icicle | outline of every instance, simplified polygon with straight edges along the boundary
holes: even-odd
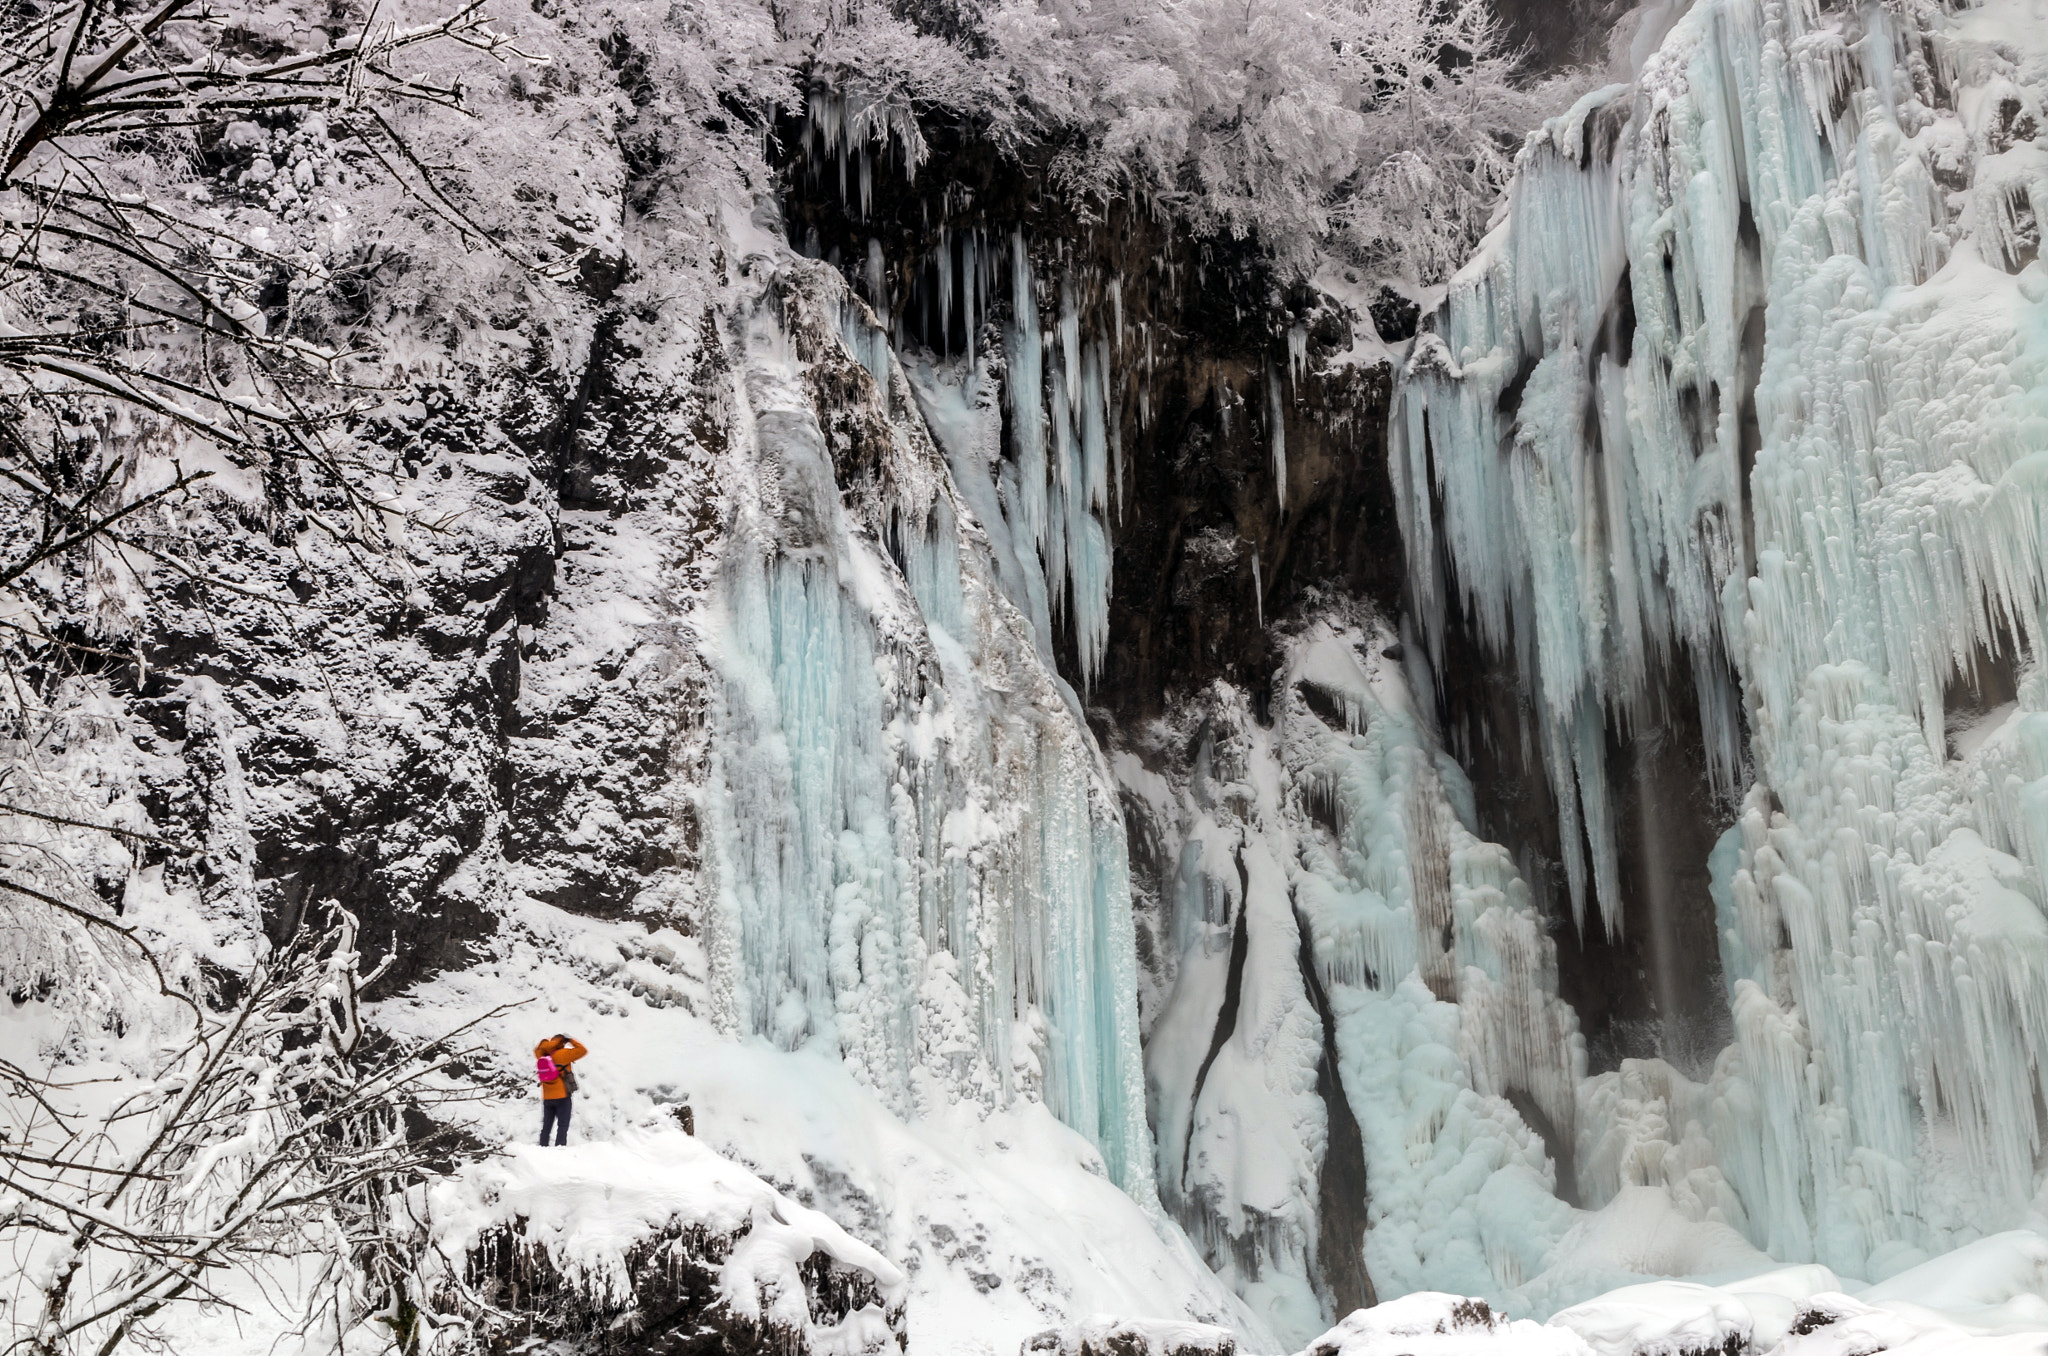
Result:
[[[1277,502],[1284,511],[1286,503],[1287,469],[1285,426],[1280,376],[1277,369],[1269,363],[1267,369],[1268,421]]]
[[[966,339],[965,354],[969,370],[974,370],[975,350],[980,322],[980,304],[977,289],[979,278],[978,229],[966,233],[961,240],[962,259],[961,284],[963,290],[962,309]]]
[[[1259,630],[1264,631],[1263,612],[1263,587],[1261,577],[1261,566],[1259,554],[1255,547],[1251,554],[1251,560],[1254,589],[1256,623]]]
[[[1063,277],[1060,291],[1061,307],[1058,341],[1066,383],[1069,390],[1077,390],[1080,385],[1081,348],[1080,318],[1072,275],[1068,273]]]
[[[1017,458],[1019,498],[1018,515],[1033,547],[1045,547],[1047,534],[1047,480],[1043,356],[1034,280],[1027,246],[1021,228],[1012,234],[1012,294],[1013,316],[1008,355],[1009,375],[1007,386]]]
[[[1049,371],[1048,390],[1053,446],[1050,463],[1054,470],[1053,480],[1062,500],[1081,497],[1086,491],[1077,483],[1078,447],[1076,403],[1081,395],[1078,382],[1070,383],[1067,364],[1055,360]]]
[[[887,288],[886,266],[882,246],[878,238],[870,237],[867,245],[864,280],[870,305],[875,309],[877,315],[886,319],[892,310]]]
[[[939,233],[937,252],[937,277],[940,329],[939,342],[932,347],[943,355],[949,347],[950,325],[954,292],[954,275],[952,246],[949,231],[942,226]]]
[[[1121,443],[1122,402],[1119,396],[1106,341],[1098,341],[1098,360],[1102,375],[1104,402],[1103,416],[1106,425],[1110,451],[1109,466],[1109,484],[1116,517],[1121,522],[1123,467]]]

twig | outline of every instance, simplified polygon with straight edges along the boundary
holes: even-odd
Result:
[[[14,814],[70,827],[82,828],[172,848],[185,846],[162,837],[118,826],[99,824],[17,806],[0,802],[0,814]]]

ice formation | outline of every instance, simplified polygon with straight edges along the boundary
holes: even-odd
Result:
[[[1362,1266],[1380,1296],[1453,1289],[1526,1310],[1543,1302],[1520,1291],[1552,1265],[1573,1221],[1550,1149],[1571,1143],[1585,1058],[1572,1012],[1556,998],[1553,945],[1506,851],[1471,833],[1471,788],[1417,715],[1388,624],[1369,617],[1293,624],[1266,723],[1255,718],[1243,693],[1219,683],[1172,721],[1135,732],[1111,760],[1155,860],[1166,868],[1145,916],[1173,964],[1148,1015],[1147,1065],[1163,1198],[1218,1269],[1279,1332],[1303,1342],[1365,1295],[1334,1293],[1332,1279]],[[1574,1298],[1613,1281],[1595,1268],[1563,1286]]]
[[[1506,221],[1461,275],[1405,373],[1391,452],[1422,628],[1438,639],[1454,600],[1491,651],[1519,665],[1538,710],[1576,908],[1612,931],[1622,921],[1603,731],[1643,719],[1645,693],[1668,665],[1690,670],[1712,774],[1734,821],[1713,858],[1714,899],[1735,1038],[1704,1085],[1646,1066],[1601,1076],[1580,1099],[1582,1183],[1601,1193],[1652,1185],[1697,1219],[1725,1220],[1776,1257],[1877,1276],[2037,1210],[2048,961],[2048,714],[2038,666],[2045,599],[2042,299],[2036,203],[2048,201],[2039,21],[2020,5],[1837,7],[1769,0],[1703,0],[1676,24],[1635,85],[1599,90],[1529,141]]]
[[[1035,269],[1021,228],[1010,237],[1010,320],[1005,346],[1011,370],[1005,386],[1012,415],[1014,458],[1002,471],[1002,502],[1013,527],[1035,546],[1042,574],[1032,594],[1042,591],[1051,605],[1042,640],[1050,654],[1051,622],[1069,611],[1084,687],[1092,681],[1107,642],[1111,557],[1106,527],[1112,431],[1121,425],[1104,404],[1115,384],[1107,340],[1084,331],[1076,278],[1066,271],[1057,289],[1057,322],[1049,331],[1041,328]]]
[[[911,258],[890,261],[879,237],[869,237],[860,276],[866,300],[883,321],[878,341],[906,354],[916,347],[975,371],[989,335],[1000,332],[1003,403],[1010,416],[1007,447],[991,449],[996,495],[982,507],[984,526],[995,532],[997,518],[1021,547],[1013,556],[1029,578],[1016,581],[1016,601],[1037,627],[1040,650],[1050,663],[1057,626],[1070,630],[1084,694],[1097,677],[1106,645],[1113,559],[1109,528],[1125,493],[1122,436],[1127,403],[1142,424],[1149,419],[1149,388],[1137,376],[1153,357],[1152,324],[1126,317],[1121,273],[1070,253],[1068,241],[1033,241],[1020,225],[1001,229],[958,206],[950,189],[940,198],[940,220]],[[912,177],[927,152],[912,115],[887,103],[853,105],[841,94],[813,93],[804,119],[802,172],[818,187],[833,188],[856,223],[871,218],[873,162],[897,158]],[[1280,378],[1276,368],[1269,381],[1272,450],[1284,495],[1285,438],[1280,427]],[[1291,371],[1305,365],[1306,333],[1290,341]],[[1170,261],[1156,261],[1169,288],[1176,278]],[[815,238],[801,242],[806,253],[817,257],[821,246]],[[835,248],[826,258],[848,267]]]
[[[984,532],[929,431],[874,314],[824,265],[761,255],[751,265],[772,276],[751,318],[735,380],[736,423],[711,631],[716,668],[707,783],[700,799],[715,900],[708,931],[715,1007],[727,1029],[766,1036],[787,1050],[814,1045],[842,1058],[900,1114],[965,1098],[995,1108],[1023,1095],[1043,1101],[1100,1147],[1113,1178],[1142,1201],[1152,1198],[1152,1154],[1144,1114],[1124,833],[1111,785],[1072,694],[1044,658],[1042,632],[1004,589],[1002,556],[1028,554]],[[954,411],[971,458],[976,420],[994,416],[986,404]],[[1064,359],[1096,381],[1093,358],[1065,352]],[[987,463],[970,474],[988,491]]]

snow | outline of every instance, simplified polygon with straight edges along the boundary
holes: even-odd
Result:
[[[1714,1351],[1747,1351],[1759,1356],[1851,1356],[1883,1350],[1921,1355],[2036,1351],[2048,1330],[2048,1303],[2044,1303],[2040,1259],[2048,1238],[2029,1233],[2002,1235],[1973,1245],[1887,1285],[1846,1292],[1833,1273],[1816,1266],[1784,1268],[1717,1285],[1667,1281],[1623,1287],[1561,1311],[1545,1323],[1506,1320],[1478,1301],[1443,1293],[1419,1292],[1353,1314],[1310,1346],[1304,1356],[1479,1356],[1665,1356]]]
[[[1596,1351],[1628,1350],[1646,1356],[1677,1356],[1681,1353],[1727,1349],[1741,1350],[1750,1347],[1754,1322],[1743,1302],[1706,1286],[1676,1281],[1668,1281],[1621,1288],[1588,1302],[1562,1310],[1551,1318],[1550,1325],[1574,1332]]]
[[[1491,1350],[1539,1356],[1587,1356],[1587,1344],[1569,1329],[1549,1328],[1527,1320],[1507,1321],[1492,1313],[1482,1302],[1441,1292],[1421,1291],[1354,1313],[1311,1345],[1303,1356],[1461,1356]]]
[[[478,967],[446,974],[377,1010],[379,1023],[396,1031],[428,1030],[518,994],[544,998],[504,1020],[491,1082],[505,1093],[478,1108],[478,1130],[488,1141],[514,1144],[510,1159],[450,1189],[468,1203],[514,1187],[553,1220],[552,1194],[575,1195],[578,1180],[618,1188],[572,1225],[582,1256],[601,1260],[678,1201],[733,1211],[759,1194],[718,1194],[734,1173],[756,1175],[797,1206],[822,1212],[907,1277],[906,1312],[911,1352],[1009,1353],[1032,1334],[1097,1313],[1222,1325],[1239,1333],[1253,1352],[1283,1349],[1213,1280],[1180,1233],[1115,1186],[1100,1151],[1031,1100],[997,1111],[950,1095],[936,1079],[918,1114],[899,1117],[838,1058],[817,1050],[781,1051],[765,1039],[724,1035],[703,1017],[706,964],[698,941],[533,906]],[[528,1092],[533,1039],[563,1028],[588,1045],[567,1150],[526,1148],[538,1127],[538,1100]],[[659,1128],[680,1104],[694,1110],[696,1141]]]
[[[1952,1320],[1987,1329],[2006,1327],[2033,1329],[2048,1327],[2048,1236],[2032,1231],[2010,1231],[1968,1244],[1860,1291],[1857,1297],[1869,1305],[1903,1304],[1938,1312]]]

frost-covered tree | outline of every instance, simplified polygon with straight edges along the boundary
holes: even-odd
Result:
[[[676,183],[703,169],[699,147],[735,140],[726,161],[742,164],[784,115],[807,124],[828,154],[849,146],[914,177],[930,156],[926,129],[941,121],[1044,173],[1047,185],[1085,218],[1123,200],[1203,234],[1247,238],[1296,267],[1331,252],[1380,273],[1433,282],[1449,272],[1476,237],[1504,185],[1522,134],[1554,97],[1518,82],[1515,59],[1486,0],[904,0],[888,5],[846,0],[690,0],[678,5],[611,4],[597,12],[629,74],[640,163]]]
[[[96,700],[78,673],[128,657],[139,675],[149,597],[178,586],[279,606],[216,568],[203,482],[225,475],[256,486],[293,527],[375,560],[404,510],[353,423],[384,393],[354,359],[371,259],[339,229],[289,210],[318,185],[358,184],[387,205],[397,195],[470,247],[498,250],[429,169],[406,129],[414,106],[455,113],[461,87],[405,64],[449,45],[513,56],[473,4],[407,25],[329,5],[222,8],[189,0],[78,0],[0,8],[0,989],[57,1021],[0,1062],[0,1256],[7,1257],[0,1350],[105,1355],[148,1334],[170,1304],[274,1302],[331,1347],[379,1310],[402,1328],[413,1321],[405,1284],[404,1186],[444,1147],[420,1128],[450,1043],[399,1051],[364,1032],[353,919],[314,909],[274,945],[253,931],[227,943],[138,927],[120,917],[141,849],[193,858],[217,875],[239,848],[189,842],[189,826],[145,826],[137,806],[79,797],[62,764]],[[280,229],[249,224],[251,203]]]
[[[0,949],[9,981],[61,993],[77,1027],[56,1063],[14,1050],[0,1062],[0,1252],[11,1278],[0,1291],[0,1350],[43,1356],[109,1356],[127,1343],[150,1345],[160,1315],[174,1305],[204,1303],[236,1309],[267,1303],[305,1337],[308,1351],[339,1350],[351,1331],[377,1321],[408,1350],[418,1317],[416,1274],[422,1235],[407,1188],[449,1151],[446,1138],[417,1128],[456,1095],[440,1076],[464,1032],[412,1049],[396,1049],[366,1033],[357,1000],[376,975],[358,973],[354,921],[344,913],[213,984],[149,948],[134,930],[16,886],[0,892]]]
[[[1011,6],[998,12],[995,26],[1021,95],[1085,132],[1054,161],[1054,174],[1093,199],[1125,191],[1183,219],[1198,233],[1254,237],[1297,264],[1318,250],[1334,250],[1384,271],[1434,280],[1454,265],[1504,184],[1532,101],[1512,84],[1513,62],[1488,6],[1478,0],[1183,0],[1179,3]]]
[[[931,1],[888,8],[835,3],[775,7],[783,58],[810,84],[812,110],[830,115],[844,137],[917,168],[926,153],[917,122],[932,115],[968,125],[1001,149],[1044,151],[1049,182],[1085,214],[1125,198],[1202,234],[1250,238],[1294,266],[1331,251],[1379,272],[1432,282],[1448,272],[1476,237],[1511,170],[1514,147],[1548,97],[1517,84],[1515,58],[1485,0],[1178,0],[1164,4],[1069,0],[1020,0],[983,6]]]

